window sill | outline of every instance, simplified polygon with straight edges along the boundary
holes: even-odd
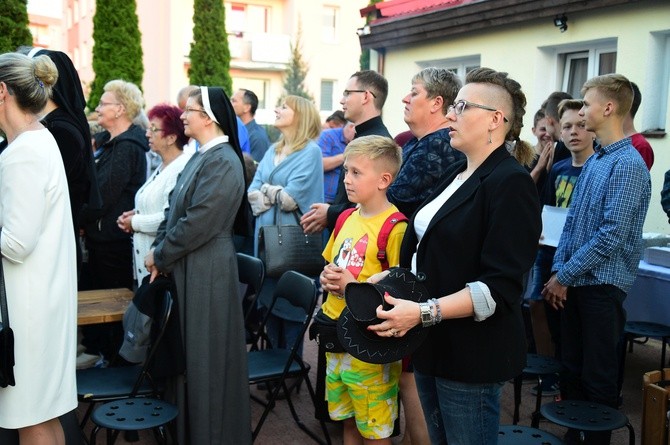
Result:
[[[640,133],[646,138],[649,139],[660,139],[665,138],[666,134],[665,130],[661,129],[656,129],[658,130],[647,130]]]

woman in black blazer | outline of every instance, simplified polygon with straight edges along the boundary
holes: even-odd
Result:
[[[434,298],[427,303],[416,303],[391,297],[386,300],[395,307],[388,311],[377,310],[384,322],[370,328],[382,336],[401,336],[418,324],[429,330],[427,338],[414,354],[415,377],[432,444],[495,444],[497,440],[501,388],[504,382],[520,374],[525,364],[526,345],[521,310],[522,276],[532,266],[541,230],[540,207],[535,187],[528,173],[508,152],[507,146],[514,143],[517,150],[532,149],[519,138],[526,101],[519,84],[502,73],[486,68],[480,68],[468,74],[466,82],[446,116],[451,125],[451,145],[465,154],[466,161],[455,165],[435,192],[419,209],[410,223],[401,248],[401,266],[412,268]]]

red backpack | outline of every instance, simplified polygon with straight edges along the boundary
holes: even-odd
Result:
[[[402,213],[398,211],[393,213],[386,219],[381,228],[377,238],[377,247],[378,249],[377,258],[381,264],[383,270],[387,270],[389,267],[388,259],[386,253],[386,249],[389,237],[391,232],[397,223],[402,222],[408,222],[408,218]],[[338,217],[333,232],[333,237],[336,238],[344,223],[349,216],[357,209],[355,208],[348,208],[341,213]]]

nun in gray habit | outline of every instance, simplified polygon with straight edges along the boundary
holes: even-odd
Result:
[[[179,177],[169,199],[169,204],[152,249],[145,259],[145,265],[154,278],[157,273],[171,274],[175,282],[186,361],[186,374],[175,382],[174,389],[179,407],[178,438],[180,444],[251,444],[250,399],[242,308],[238,294],[238,270],[232,233],[247,235],[250,226],[243,159],[238,139],[235,113],[223,89],[216,87],[202,87],[190,94],[182,119],[185,124],[185,133],[199,142],[198,151],[192,156]]]

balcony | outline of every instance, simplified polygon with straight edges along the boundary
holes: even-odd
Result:
[[[231,68],[248,70],[271,71],[281,71],[285,70],[290,59],[290,36],[286,34],[249,34],[240,33],[228,35],[228,39],[231,56]]]

